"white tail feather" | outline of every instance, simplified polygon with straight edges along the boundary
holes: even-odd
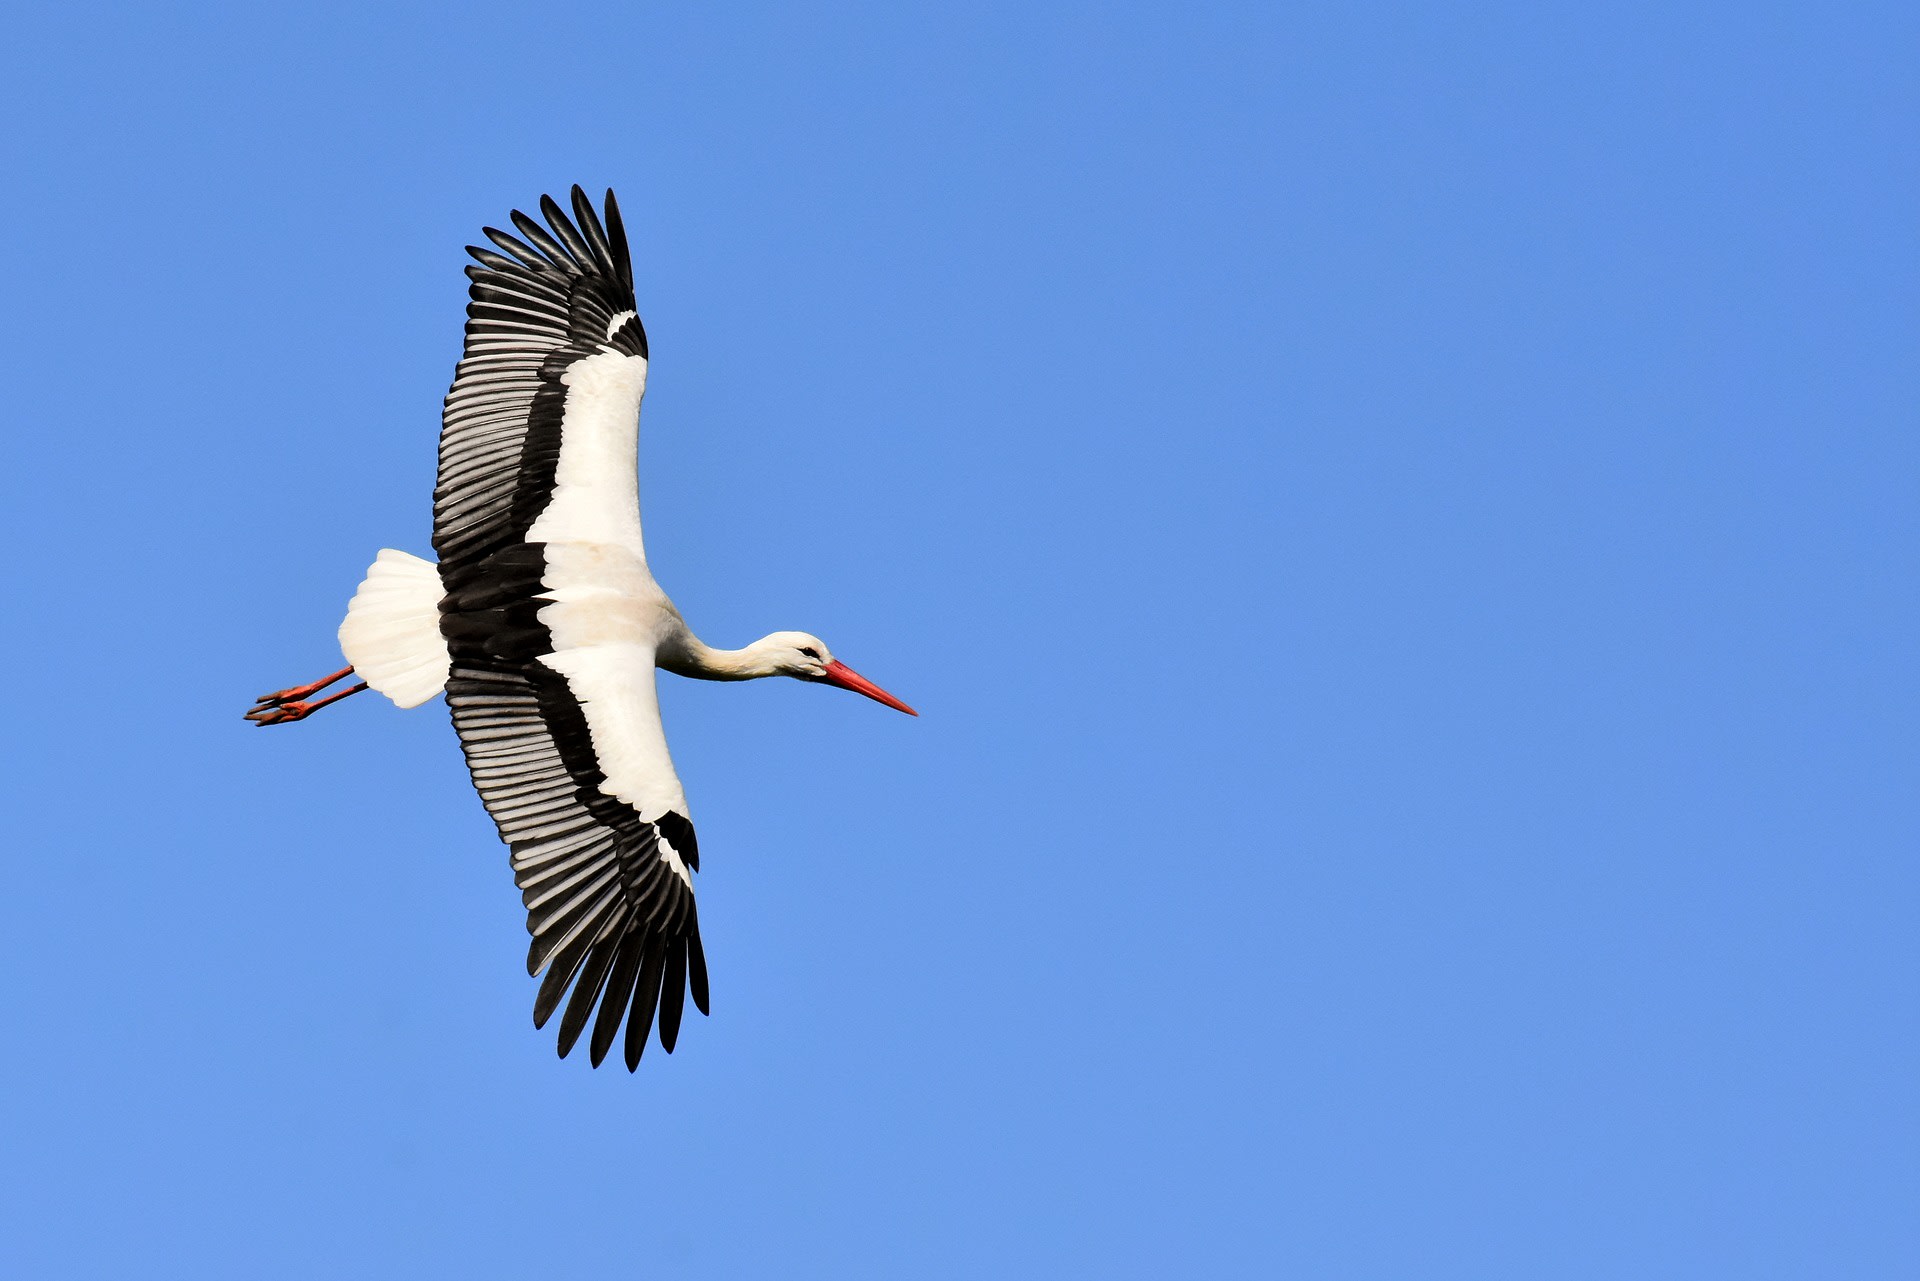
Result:
[[[356,593],[338,632],[342,652],[360,677],[402,709],[418,706],[443,690],[450,670],[450,653],[439,629],[439,603],[445,593],[435,564],[394,549],[381,549]]]

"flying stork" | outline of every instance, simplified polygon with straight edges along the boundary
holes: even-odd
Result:
[[[521,236],[486,227],[493,249],[473,247],[464,349],[443,407],[432,539],[438,562],[383,548],[353,598],[337,635],[348,666],[319,681],[262,696],[246,717],[260,726],[292,723],[367,687],[410,709],[443,691],[475,786],[505,843],[527,913],[529,975],[545,974],[533,1007],[535,1027],[545,1025],[572,985],[557,1037],[564,1058],[593,1018],[589,1059],[598,1067],[625,1018],[624,1057],[630,1072],[638,1066],[657,1012],[661,1047],[674,1050],[687,991],[703,1014],[708,1011],[708,979],[693,891],[699,846],[660,720],[653,669],[722,682],[781,675],[848,689],[915,716],[912,708],[839,662],[824,642],[809,633],[779,630],[740,650],[715,650],[697,638],[649,571],[642,542],[636,471],[638,417],[648,369],[648,341],[637,311],[628,243],[613,192],[606,193],[604,223],[580,187],[571,189],[572,218],[548,195],[539,201],[546,225],[515,209],[510,219]],[[314,696],[353,674],[359,682],[324,699]]]

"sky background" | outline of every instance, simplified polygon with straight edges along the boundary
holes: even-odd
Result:
[[[1897,1278],[1920,1273],[1920,681],[1919,19],[1911,5],[1067,4],[1011,4],[28,6],[0,50],[5,532],[8,929],[0,933],[0,1272],[17,1277],[718,1277]],[[522,909],[439,702],[404,714],[371,695],[267,733],[240,720],[255,694],[333,669],[342,609],[378,547],[426,551],[439,406],[459,348],[465,243],[573,181],[621,193],[654,357],[641,454],[649,550],[659,577],[713,644],[802,627],[924,712],[920,721],[796,681],[710,687],[663,677],[665,716],[706,854],[700,890],[715,1009],[636,1075],[565,1060],[530,1025]]]

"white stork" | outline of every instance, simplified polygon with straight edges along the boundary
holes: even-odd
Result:
[[[606,193],[604,226],[582,189],[572,188],[572,220],[550,196],[540,199],[547,226],[515,209],[510,218],[524,239],[486,227],[496,250],[473,247],[464,349],[444,404],[432,532],[438,565],[390,548],[379,551],[338,632],[347,667],[325,679],[263,696],[246,717],[260,726],[289,723],[370,686],[407,709],[444,690],[475,786],[506,844],[528,915],[530,975],[544,974],[533,1012],[542,1027],[570,988],[557,1048],[566,1057],[594,1014],[589,1058],[598,1067],[625,1018],[624,1061],[636,1069],[658,1009],[660,1045],[673,1051],[687,991],[706,1014],[709,985],[692,888],[699,847],[660,722],[653,668],[713,681],[784,675],[855,691],[911,715],[913,709],[836,660],[825,642],[804,632],[777,631],[738,651],[714,650],[697,639],[649,571],[642,543],[636,472],[638,417],[648,369],[648,341],[637,313],[628,243],[613,192]],[[361,682],[316,702],[313,695],[356,672]]]

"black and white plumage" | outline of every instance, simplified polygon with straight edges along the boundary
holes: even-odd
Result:
[[[697,844],[663,738],[638,744],[639,795],[609,795],[578,693],[563,672],[540,660],[559,651],[546,581],[577,547],[589,546],[629,577],[650,582],[641,548],[634,460],[648,346],[636,311],[628,246],[616,204],[609,198],[605,229],[581,191],[574,189],[577,230],[551,197],[541,202],[553,234],[516,210],[512,220],[526,240],[489,228],[486,234],[503,253],[474,247],[465,348],[444,406],[433,538],[444,588],[440,625],[451,661],[446,696],[476,786],[507,843],[528,914],[530,975],[547,969],[535,1006],[535,1025],[544,1024],[577,974],[560,1030],[560,1053],[567,1053],[599,1001],[590,1054],[598,1065],[627,1011],[626,1061],[637,1065],[658,1006],[661,1044],[673,1049],[688,985],[703,1014],[708,1008],[707,980],[690,873],[697,868]],[[625,704],[607,711],[658,724],[649,663],[603,696]],[[620,647],[645,645],[649,628],[639,627],[605,645],[567,646],[581,668],[617,662]],[[562,503],[555,503],[568,412],[592,453],[574,463]],[[594,591],[591,573],[568,586]]]
[[[627,237],[611,191],[603,221],[580,188],[572,189],[572,217],[548,196],[539,203],[546,225],[514,210],[515,234],[486,228],[492,248],[473,247],[465,347],[443,410],[432,541],[439,564],[383,549],[351,604],[339,638],[351,666],[329,680],[263,697],[248,717],[264,725],[296,720],[339,698],[304,700],[349,672],[406,708],[444,691],[477,790],[508,846],[532,937],[527,970],[543,977],[534,1007],[536,1027],[563,1006],[557,1047],[564,1057],[591,1023],[590,1060],[599,1065],[625,1021],[624,1059],[636,1068],[657,1014],[660,1044],[672,1052],[688,994],[707,1013],[708,982],[693,885],[700,852],[685,797],[667,749],[654,686],[654,667],[711,680],[787,675],[848,688],[908,712],[913,710],[836,661],[822,641],[801,632],[777,632],[740,651],[713,650],[696,639],[650,573],[641,536],[635,458],[649,347],[637,311]]]

